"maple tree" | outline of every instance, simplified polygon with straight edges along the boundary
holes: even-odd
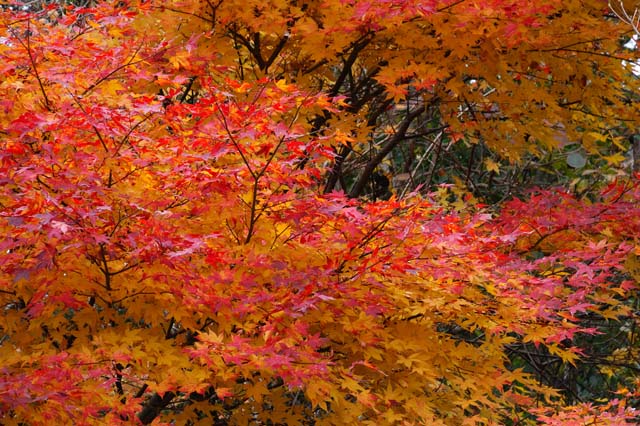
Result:
[[[444,424],[622,424],[633,421],[634,377],[602,406],[571,398],[568,387],[548,375],[565,373],[591,354],[583,341],[601,332],[595,324],[627,320],[626,344],[598,363],[604,374],[615,374],[637,357],[635,295],[637,290],[640,223],[639,176],[615,179],[586,198],[559,190],[536,190],[494,208],[484,205],[460,184],[421,189],[412,184],[392,197],[376,195],[375,177],[386,158],[400,152],[416,180],[421,159],[430,156],[432,168],[461,144],[470,160],[460,173],[500,173],[499,159],[515,159],[577,140],[588,151],[615,165],[627,143],[620,137],[637,119],[637,107],[627,101],[638,84],[619,61],[633,57],[618,41],[626,28],[606,19],[603,2],[395,2],[177,2],[101,3],[91,8],[4,9],[0,19],[0,168],[0,255],[1,345],[0,414],[3,424]]]
[[[179,22],[168,27],[180,27],[182,35],[207,30],[221,57],[234,59],[239,79],[267,76],[285,77],[312,91],[323,90],[332,96],[345,95],[345,104],[339,115],[326,113],[316,118],[315,127],[323,134],[333,133],[337,137],[336,158],[324,186],[326,193],[338,187],[355,197],[364,194],[375,170],[390,168],[382,160],[391,158],[392,168],[408,191],[420,184],[438,182],[441,175],[456,175],[482,193],[482,186],[518,186],[527,174],[541,173],[539,162],[523,162],[512,176],[500,175],[501,160],[543,156],[555,147],[565,147],[579,155],[593,154],[602,159],[593,168],[619,164],[628,145],[626,137],[637,125],[637,105],[633,100],[638,92],[638,80],[628,71],[637,58],[619,40],[629,30],[610,18],[606,1],[593,1],[524,3],[500,0],[473,2],[460,1],[318,2],[177,2],[164,5]],[[328,121],[331,130],[321,131]],[[627,68],[619,66],[626,59]]]

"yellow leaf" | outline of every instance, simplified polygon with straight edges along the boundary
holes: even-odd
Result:
[[[640,282],[640,258],[637,254],[631,253],[627,257],[624,265],[626,272],[630,274],[636,281]]]
[[[177,53],[173,56],[169,58],[169,61],[174,68],[177,69],[183,68],[184,69],[189,69],[190,67],[189,57],[189,53],[185,51],[182,51]]]
[[[501,173],[500,172],[500,168],[498,163],[489,158],[485,159],[485,167],[487,171],[496,173],[497,174]]]
[[[344,145],[345,145],[356,140],[345,133],[338,129],[335,134],[334,139],[337,143]]]
[[[268,389],[264,380],[262,381],[258,381],[254,384],[249,386],[245,393],[247,397],[252,399],[260,404],[262,401],[264,396],[270,393]]]
[[[286,93],[291,92],[295,89],[295,85],[290,84],[286,84],[286,81],[283,79],[276,81],[276,86],[281,90]]]
[[[88,25],[97,30],[100,30],[102,28],[101,25],[92,20],[88,20],[87,23]]]
[[[375,404],[376,400],[376,396],[365,390],[357,395],[357,401],[362,404],[368,407],[373,407]]]
[[[608,163],[610,165],[616,166],[620,164],[621,162],[625,160],[625,157],[620,153],[616,153],[614,154],[609,156],[605,156],[604,158]]]
[[[579,357],[576,353],[569,350],[563,349],[554,344],[552,344],[547,346],[547,348],[551,354],[555,355],[561,358],[564,363],[569,363],[575,366],[577,361]]]
[[[224,399],[233,396],[233,392],[231,388],[221,387],[215,389],[216,394],[219,399]]]

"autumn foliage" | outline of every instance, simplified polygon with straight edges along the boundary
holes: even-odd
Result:
[[[581,197],[565,188],[527,189],[498,205],[487,205],[463,184],[464,173],[439,187],[425,181],[377,197],[370,183],[384,161],[412,140],[439,135],[430,152],[445,156],[456,143],[487,148],[486,159],[471,158],[468,170],[497,175],[507,163],[565,147],[569,140],[611,165],[619,165],[628,146],[623,133],[637,123],[637,82],[620,61],[634,59],[619,39],[628,29],[608,17],[606,3],[595,1],[282,1],[194,1],[101,3],[91,8],[51,6],[38,10],[4,7],[0,15],[0,417],[2,425],[91,424],[339,425],[630,424],[637,420],[635,376],[620,372],[638,354],[635,307],[640,269],[640,185],[637,174],[620,172]],[[603,401],[580,400],[548,375],[567,376],[590,357],[589,339],[602,333],[599,324],[631,323],[615,353],[598,367],[621,379]]]

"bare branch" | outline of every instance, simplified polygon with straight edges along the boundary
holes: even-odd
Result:
[[[612,11],[615,16],[623,22],[631,26],[637,36],[640,37],[640,11],[637,7],[632,14],[627,11],[622,0],[618,0],[617,7],[613,6],[611,1],[608,2],[609,9]]]

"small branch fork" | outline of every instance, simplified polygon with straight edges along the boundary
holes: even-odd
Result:
[[[618,19],[627,24],[631,26],[637,36],[640,37],[640,11],[637,7],[632,14],[627,11],[622,0],[618,0],[617,5],[614,7],[611,0],[608,3],[609,8]]]
[[[20,44],[26,51],[31,65],[32,71],[38,83],[43,99],[43,103],[47,111],[52,112],[53,110],[53,105],[50,100],[45,89],[43,80],[39,73],[31,44],[31,20],[27,20],[27,29],[24,40],[20,37],[14,29],[10,28],[10,31]]]
[[[264,211],[264,208],[260,209],[258,197],[259,195],[260,182],[282,147],[286,141],[286,134],[279,138],[275,146],[269,154],[264,164],[259,167],[254,167],[245,153],[239,141],[235,137],[230,125],[220,104],[216,102],[215,105],[219,114],[218,119],[222,125],[230,141],[240,156],[243,163],[253,180],[251,192],[251,203],[247,203],[249,210],[248,227],[246,236],[242,238],[243,244],[248,244],[251,240],[255,232],[255,227],[258,220]],[[288,126],[290,130],[299,117],[301,106],[298,106]],[[239,235],[231,231],[237,241],[241,240]],[[264,86],[254,101],[257,102],[264,89]]]

